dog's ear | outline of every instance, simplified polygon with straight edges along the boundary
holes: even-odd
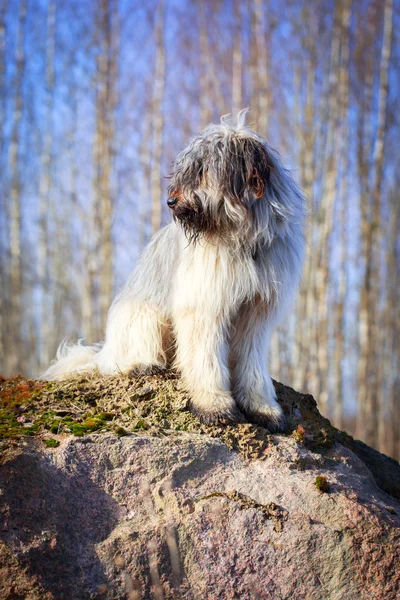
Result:
[[[253,158],[251,170],[249,178],[249,184],[255,194],[255,199],[261,198],[265,193],[265,189],[269,180],[270,168],[268,158],[268,154],[262,146],[255,145],[253,152]]]
[[[257,199],[261,198],[264,194],[267,181],[261,176],[256,167],[253,167],[252,171],[250,176],[249,183],[255,194],[255,198]]]

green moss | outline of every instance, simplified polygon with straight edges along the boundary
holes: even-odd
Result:
[[[96,431],[100,429],[104,426],[104,421],[98,418],[92,417],[88,417],[82,424],[83,429],[85,429],[87,433],[88,432],[92,432]]]
[[[53,438],[48,439],[44,440],[46,447],[51,448],[55,448],[59,446],[60,444],[60,442]]]
[[[73,434],[74,435],[79,437],[85,435],[86,431],[86,429],[80,424],[75,424],[71,425],[70,429]]]
[[[115,413],[109,412],[101,412],[96,415],[96,417],[99,419],[103,421],[112,421],[115,415]]]
[[[9,410],[1,409],[0,412],[0,422],[2,422],[2,423],[7,421],[11,418],[14,418],[14,413],[10,412]]]
[[[23,428],[23,433],[26,435],[34,435],[38,433],[40,428],[39,424],[34,423],[36,424],[26,427]]]
[[[186,424],[179,424],[175,426],[175,431],[188,431],[188,425]]]
[[[18,436],[18,432],[19,433],[17,428],[9,427],[8,425],[0,424],[0,439],[4,438],[8,438],[12,439]]]
[[[125,428],[121,427],[117,426],[119,427],[115,427],[114,430],[115,434],[119,437],[125,436],[129,434],[129,433]]]
[[[322,476],[317,476],[315,480],[314,484],[318,491],[322,493],[329,493],[330,491],[330,486],[326,477]]]
[[[57,415],[52,411],[49,410],[42,413],[35,419],[35,423],[41,428],[39,429],[43,429],[49,430],[53,432],[57,432],[59,423],[60,421],[60,417],[57,418]],[[51,428],[55,427],[55,431]]]
[[[143,419],[139,419],[134,425],[132,429],[132,431],[143,430],[148,430],[149,428],[149,426],[147,422]]]

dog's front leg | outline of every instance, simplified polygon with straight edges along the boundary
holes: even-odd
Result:
[[[191,410],[203,421],[209,423],[221,421],[226,422],[232,422],[243,421],[243,417],[237,407],[230,390],[230,375],[228,365],[228,354],[227,325],[222,318],[203,310],[194,308],[179,311],[174,317],[174,327],[176,339],[176,366],[180,370],[184,384],[191,397]]]
[[[266,427],[271,431],[280,431],[284,429],[286,421],[282,409],[276,401],[276,393],[267,369],[267,362],[272,324],[263,308],[259,305],[248,303],[239,313],[230,343],[231,351],[232,379],[234,397],[244,415],[251,421]]]

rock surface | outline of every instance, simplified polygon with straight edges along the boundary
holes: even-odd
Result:
[[[55,600],[178,598],[200,600],[293,600],[311,599],[326,600],[397,600],[400,596],[400,465],[338,431],[319,415],[314,400],[279,384],[275,384],[290,425],[287,434],[273,435],[256,426],[205,427],[188,413],[178,380],[153,377],[136,380],[112,379],[116,391],[110,393],[111,382],[81,382],[74,403],[66,386],[36,388],[34,399],[20,410],[36,426],[35,436],[11,435],[3,441],[0,468],[0,599]],[[96,432],[81,436],[65,417],[56,430],[42,415],[65,413],[69,404],[80,410],[82,427],[92,419],[103,423]],[[44,442],[51,432],[59,447],[47,448]],[[97,415],[113,410],[111,422]]]

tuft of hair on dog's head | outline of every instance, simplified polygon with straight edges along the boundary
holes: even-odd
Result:
[[[180,223],[190,242],[203,238],[255,250],[258,244],[270,244],[276,236],[283,236],[291,224],[301,220],[303,211],[303,195],[287,170],[283,167],[278,153],[270,147],[266,141],[246,125],[247,109],[240,111],[235,120],[228,115],[223,116],[220,123],[207,126],[178,156],[175,162],[168,191],[169,197],[168,204],[172,210],[174,219]]]

